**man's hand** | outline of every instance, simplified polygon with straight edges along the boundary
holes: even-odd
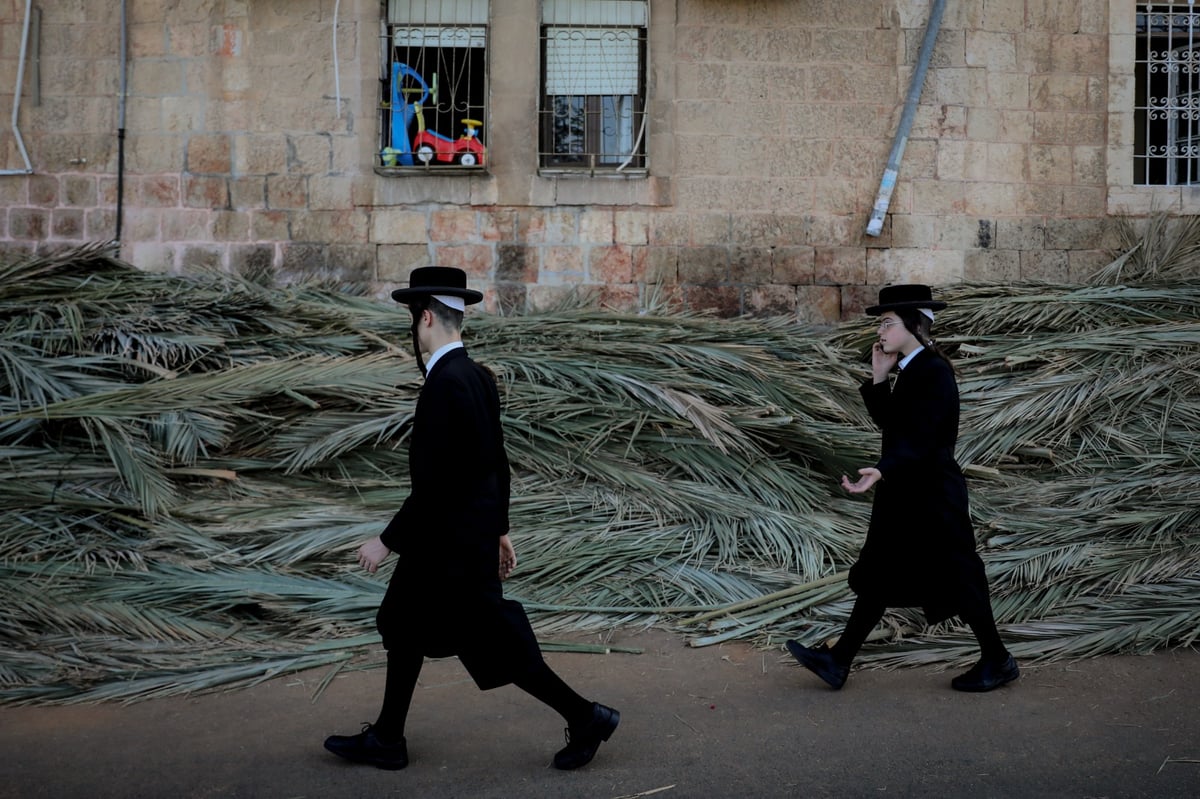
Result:
[[[899,354],[894,352],[890,353],[885,352],[881,343],[877,341],[872,348],[872,366],[873,382],[877,384],[886,381],[890,372],[894,369],[899,359]]]
[[[507,579],[516,566],[517,561],[515,551],[507,534],[499,537],[499,576],[502,581]]]
[[[871,467],[868,467],[857,470],[860,477],[856,482],[851,483],[847,476],[843,474],[841,483],[843,488],[849,492],[857,494],[866,492],[877,482],[882,479],[882,474],[877,468]]]
[[[375,573],[383,561],[390,553],[389,549],[382,541],[378,535],[361,545],[358,551],[358,564],[370,573]]]

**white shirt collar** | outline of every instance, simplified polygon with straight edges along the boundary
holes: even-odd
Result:
[[[924,345],[919,345],[918,347],[899,361],[898,366],[902,371],[909,363],[910,361],[924,349]]]
[[[430,373],[439,359],[447,353],[455,349],[463,348],[464,344],[460,341],[454,341],[443,346],[433,353],[426,365],[426,374]]]

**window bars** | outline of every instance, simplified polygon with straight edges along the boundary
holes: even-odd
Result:
[[[488,0],[388,0],[381,35],[381,144],[378,155],[380,166],[401,170],[411,168],[423,171],[450,167],[478,169],[487,164],[487,97]]]
[[[1193,0],[1173,3],[1138,3],[1136,13],[1135,115],[1134,180],[1137,185],[1194,185],[1200,182],[1200,43],[1196,40],[1200,29],[1200,16]]]
[[[543,167],[594,172],[598,170],[618,171],[645,167],[645,87],[648,5],[644,0],[543,0],[541,37],[542,93],[539,109],[539,164]]]

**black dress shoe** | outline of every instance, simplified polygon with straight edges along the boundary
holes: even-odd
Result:
[[[968,692],[983,692],[990,691],[1017,679],[1020,673],[1015,659],[1010,654],[1001,660],[993,660],[989,661],[981,659],[965,673],[953,678],[951,685],[956,690]]]
[[[397,742],[386,742],[380,738],[371,724],[364,724],[362,733],[351,736],[328,736],[323,745],[328,751],[353,762],[371,765],[381,769],[396,770],[405,768],[408,764],[406,741],[402,736]]]
[[[566,770],[580,768],[592,760],[602,742],[607,741],[619,724],[620,716],[618,710],[593,702],[591,718],[585,724],[566,728],[567,746],[555,754],[553,763],[556,768]]]
[[[834,689],[840,689],[845,683],[849,673],[849,666],[838,663],[829,649],[823,645],[818,648],[808,648],[793,640],[787,640],[786,647],[797,661],[822,679]]]

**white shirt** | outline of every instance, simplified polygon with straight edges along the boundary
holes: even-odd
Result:
[[[465,347],[461,341],[454,341],[443,346],[433,353],[426,365],[426,370],[427,374],[433,371],[434,366],[441,357],[452,350]]]
[[[913,358],[925,348],[923,345],[919,345],[918,347],[898,362],[898,366],[900,370],[903,370]]]

